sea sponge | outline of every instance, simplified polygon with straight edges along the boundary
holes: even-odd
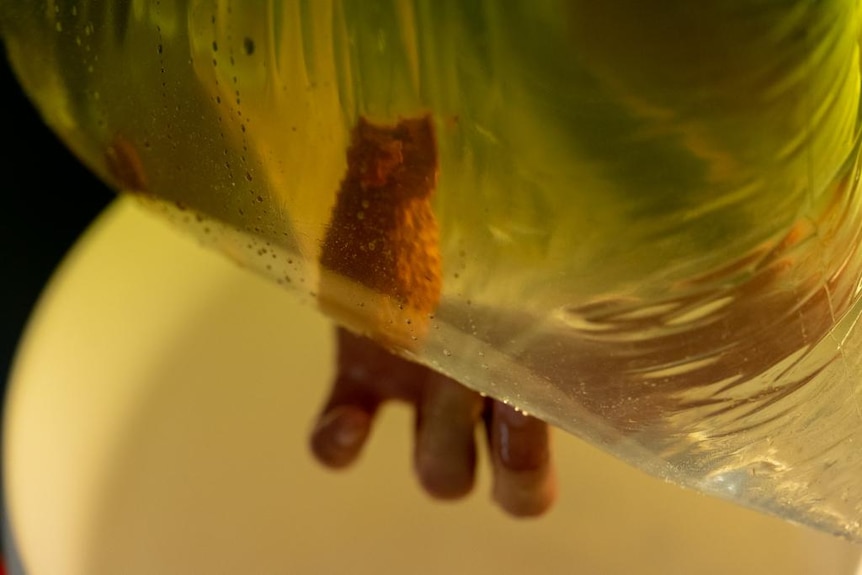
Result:
[[[321,308],[352,328],[390,347],[413,350],[421,343],[440,298],[442,279],[438,227],[431,202],[437,183],[438,159],[433,123],[430,116],[401,120],[393,126],[376,125],[361,117],[353,131],[347,154],[347,173],[341,184],[325,236],[320,259],[321,275],[318,298]]]

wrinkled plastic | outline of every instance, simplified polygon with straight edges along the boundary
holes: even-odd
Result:
[[[522,1],[233,2],[221,1],[27,3],[2,0],[0,18],[6,49],[21,82],[50,125],[89,166],[114,186],[137,196],[233,259],[292,289],[333,318],[403,354],[570,431],[657,476],[862,542],[862,437],[859,237],[860,1],[854,0],[759,2]]]

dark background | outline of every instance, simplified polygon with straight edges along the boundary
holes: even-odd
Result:
[[[53,271],[84,229],[113,198],[113,194],[78,163],[44,124],[19,87],[2,52],[0,56],[0,82],[2,86],[3,117],[2,146],[0,150],[0,196],[2,203],[0,210],[0,378],[0,390],[5,400],[7,383],[17,345],[28,318]],[[12,573],[24,572],[18,562],[8,531],[4,527],[3,540],[3,556]],[[5,527],[5,509],[0,505],[0,512]]]
[[[84,168],[75,159],[44,124],[17,84],[3,51],[2,57],[3,141],[0,162],[2,207],[0,211],[0,263],[2,278],[0,285],[0,371],[5,387],[16,345],[29,314],[52,272],[79,235],[93,219],[113,198],[113,194]]]

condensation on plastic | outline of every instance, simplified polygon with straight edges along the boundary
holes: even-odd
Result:
[[[862,542],[862,410],[858,372],[862,361],[859,234],[860,8],[859,0],[643,3],[636,0],[436,1],[95,1],[30,3],[2,0],[0,18],[6,49],[23,85],[54,130],[95,172],[197,234],[203,241],[317,304],[340,321],[403,354],[568,430],[660,477]],[[329,238],[348,225],[336,208],[353,170],[367,170],[362,155],[351,168],[347,159],[363,123],[386,135],[426,117],[435,134],[436,188],[429,197],[435,244],[423,250],[441,273],[431,313],[405,313],[392,297],[320,263]],[[356,245],[369,267],[382,266],[383,250]],[[402,141],[379,153],[401,157]],[[376,185],[376,177],[358,176],[357,186]],[[390,160],[369,159],[374,170]]]

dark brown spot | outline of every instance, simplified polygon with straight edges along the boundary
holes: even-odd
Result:
[[[106,167],[113,181],[113,185],[122,191],[130,192],[143,193],[147,192],[147,180],[143,165],[137,150],[132,142],[119,133],[114,136],[104,155]]]

